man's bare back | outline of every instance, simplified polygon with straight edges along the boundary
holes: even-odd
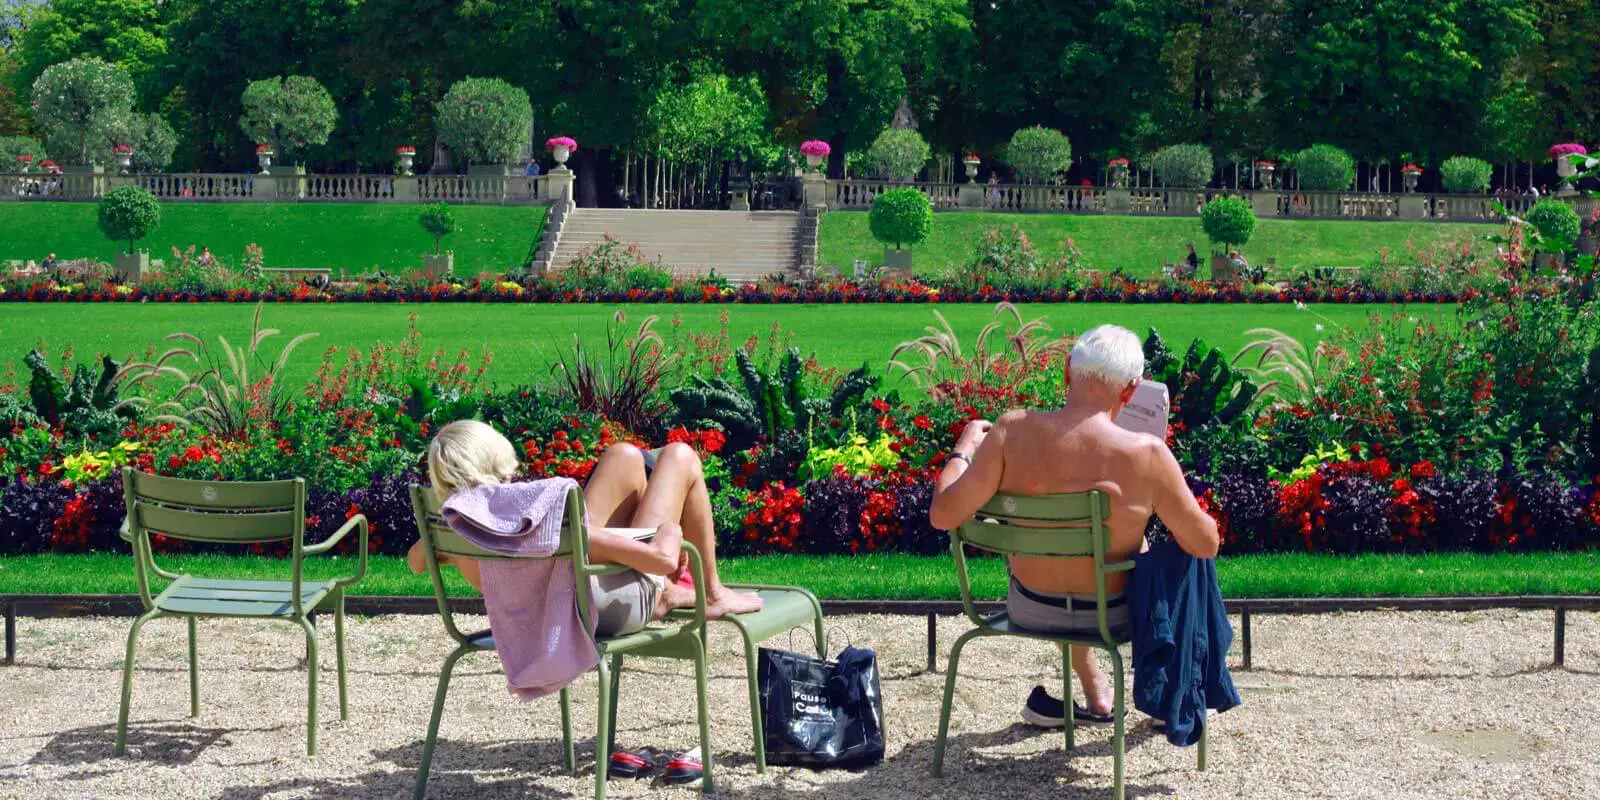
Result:
[[[936,499],[932,516],[935,527],[951,529],[968,518],[997,492],[1034,495],[1101,489],[1111,495],[1111,549],[1107,560],[1122,561],[1140,552],[1145,545],[1144,531],[1152,514],[1159,515],[1183,548],[1200,557],[1216,556],[1216,525],[1199,507],[1189,490],[1174,456],[1158,438],[1118,427],[1111,413],[1087,407],[1069,407],[1051,412],[1012,411],[984,432],[963,435],[963,441],[980,440],[969,468]],[[1082,558],[1014,558],[1011,571],[1025,587],[1039,592],[1092,594],[1095,590],[1093,561]],[[1108,591],[1120,593],[1126,582],[1125,573],[1108,575]]]

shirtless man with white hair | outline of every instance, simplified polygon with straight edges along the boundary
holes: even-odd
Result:
[[[1144,359],[1139,338],[1124,328],[1107,325],[1094,328],[1077,340],[1066,365],[1067,399],[1064,407],[1055,411],[1010,411],[994,422],[974,421],[965,428],[938,479],[929,517],[933,527],[948,531],[962,524],[997,493],[1039,495],[1100,488],[1111,495],[1109,562],[1126,560],[1146,548],[1144,534],[1151,515],[1158,515],[1182,549],[1199,558],[1215,558],[1219,545],[1217,525],[1197,503],[1174,456],[1159,437],[1120,428],[1114,421],[1144,374]],[[1011,559],[1007,609],[1014,624],[1041,632],[1098,634],[1093,560],[1089,558],[1018,558]],[[1092,724],[1111,722],[1112,688],[1089,648],[1072,647],[1071,661],[1086,698],[1087,708],[1074,708],[1075,720]],[[1064,725],[1065,704],[1036,686],[1022,713],[1029,723],[1050,727]],[[1129,627],[1125,572],[1107,575],[1108,621],[1113,630]]]

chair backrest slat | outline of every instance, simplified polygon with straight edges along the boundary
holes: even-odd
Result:
[[[296,507],[303,492],[302,483],[296,480],[261,482],[205,481],[181,479],[133,472],[133,489],[137,498],[165,505],[173,505],[197,509],[250,510],[287,510]]]
[[[1095,552],[1095,504],[1099,504],[1099,521],[1108,521],[1110,514],[1109,496],[1102,492],[1077,493],[1031,496],[998,494],[987,503],[958,531],[963,542],[988,551],[1009,555],[1055,557],[1092,557]]]
[[[137,502],[135,506],[139,525],[149,532],[186,540],[219,543],[258,543],[284,541],[294,538],[299,514],[293,510],[240,513],[219,513]]]

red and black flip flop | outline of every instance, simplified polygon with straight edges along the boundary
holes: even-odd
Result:
[[[622,751],[612,752],[609,761],[608,776],[623,779],[636,779],[645,777],[654,771],[655,763],[645,754],[639,754]]]
[[[679,786],[690,786],[698,784],[703,779],[703,766],[698,757],[698,747],[696,749],[670,759],[665,766],[664,782],[670,785]]]

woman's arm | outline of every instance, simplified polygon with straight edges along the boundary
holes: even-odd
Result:
[[[604,527],[591,527],[588,532],[589,556],[592,563],[615,564],[629,567],[643,573],[661,575],[671,574],[679,568],[682,539],[682,528],[674,523],[665,523],[658,527],[651,541],[641,541],[632,537],[614,533]]]

